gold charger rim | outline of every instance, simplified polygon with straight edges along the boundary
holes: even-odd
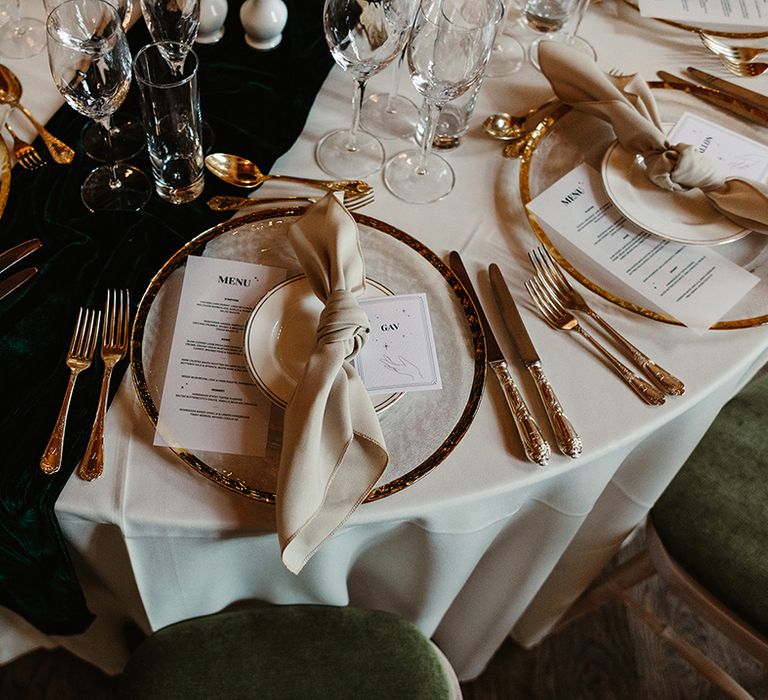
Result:
[[[627,310],[654,320],[674,325],[682,325],[677,319],[626,300],[605,289],[578,270],[570,263],[549,238],[533,213],[526,206],[532,199],[530,188],[530,177],[533,155],[542,139],[547,135],[559,119],[571,110],[570,105],[562,105],[547,116],[529,133],[520,159],[519,184],[521,198],[527,221],[537,238],[561,267],[586,287],[603,298]],[[727,96],[715,89],[694,85],[671,83],[663,81],[649,81],[648,86],[653,89],[666,89],[680,91],[695,95],[715,94],[740,106],[749,107],[747,103],[737,98]],[[747,318],[719,321],[711,326],[709,330],[730,330],[757,327],[768,323],[768,313]]]
[[[436,467],[452,452],[469,429],[479,407],[483,392],[486,368],[486,351],[485,338],[474,304],[461,283],[449,267],[429,248],[408,233],[377,219],[355,212],[350,212],[357,222],[391,236],[414,250],[440,273],[458,299],[470,334],[474,351],[474,366],[470,392],[461,414],[449,433],[428,457],[405,474],[377,487],[370,492],[363,502],[372,502],[403,490],[422,478]],[[154,430],[157,425],[159,407],[155,405],[146,380],[141,351],[144,330],[151,306],[166,279],[177,269],[190,254],[203,249],[210,240],[245,224],[271,219],[297,216],[305,212],[308,206],[273,208],[235,217],[201,232],[173,254],[153,277],[139,302],[132,327],[130,346],[130,365],[134,387],[142,407]],[[182,462],[216,485],[258,501],[273,504],[277,501],[275,493],[254,487],[235,477],[227,475],[209,466],[200,458],[188,450],[168,447]]]
[[[668,19],[652,17],[640,16],[644,19],[650,19],[685,31],[694,33],[705,32],[709,35],[725,38],[746,39],[768,37],[768,30],[753,32],[736,32],[732,31],[711,29],[707,27],[699,27]],[[641,8],[631,0],[623,0],[624,3],[631,7],[639,13]]]
[[[8,146],[4,139],[0,137],[0,216],[2,216],[9,196],[11,181],[11,161]]]

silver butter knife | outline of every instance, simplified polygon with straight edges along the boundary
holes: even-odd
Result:
[[[34,267],[30,267],[22,270],[1,281],[0,282],[0,300],[1,300],[24,284],[38,272],[38,268]]]
[[[539,356],[526,329],[518,309],[499,268],[495,263],[488,267],[494,297],[507,329],[522,363],[532,376],[552,427],[560,451],[574,459],[582,453],[582,442],[565,413],[552,387],[544,374]]]
[[[0,254],[0,275],[13,265],[41,247],[43,242],[36,238],[21,243]]]
[[[454,251],[449,254],[449,265],[462,283],[474,304],[485,336],[488,365],[494,372],[502,389],[522,442],[525,453],[528,459],[542,466],[547,463],[551,454],[551,449],[524,401],[508,370],[507,363],[495,338],[458,252]]]
[[[693,96],[716,106],[721,109],[763,126],[768,126],[768,112],[750,104],[743,104],[724,94],[720,94],[712,88],[707,88],[664,71],[656,71],[659,78],[667,84],[683,89]],[[695,88],[695,91],[685,89]]]

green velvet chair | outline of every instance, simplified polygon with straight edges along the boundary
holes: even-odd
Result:
[[[321,699],[326,700],[447,700],[461,697],[458,680],[440,651],[413,625],[390,613],[353,608],[315,605],[288,605],[263,607],[220,613],[176,623],[158,631],[142,642],[132,655],[120,681],[120,699],[127,700],[236,700],[242,699],[287,700]]]
[[[646,530],[647,549],[620,566],[578,600],[559,622],[558,630],[611,599],[617,598],[731,698],[752,698],[749,693],[705,655],[676,634],[661,620],[637,603],[626,590],[654,573],[694,611],[728,636],[749,654],[768,667],[768,374],[748,385],[724,407],[700,443],[651,510]]]

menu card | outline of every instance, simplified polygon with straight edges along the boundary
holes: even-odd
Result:
[[[692,329],[705,330],[716,322],[759,281],[757,277],[721,255],[706,247],[685,245],[656,237],[626,220],[609,199],[604,189],[601,174],[587,164],[581,164],[552,185],[529,203],[528,207],[539,219],[591,256],[601,266],[639,292],[666,313]]]
[[[203,451],[260,456],[265,455],[270,402],[253,383],[245,366],[243,333],[248,317],[263,294],[285,278],[285,269],[208,257],[190,256],[187,262],[155,436],[154,444]]]
[[[723,24],[749,26],[758,29],[762,27],[768,27],[768,0],[696,0],[692,2],[688,0],[639,0],[640,14],[643,16],[682,21],[694,24]]]

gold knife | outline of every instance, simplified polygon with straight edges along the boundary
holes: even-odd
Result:
[[[768,110],[768,96],[740,86],[700,70],[694,67],[689,66],[685,70],[697,80],[716,90],[720,91],[724,94],[741,99],[763,110]]]
[[[551,454],[551,449],[525,403],[508,370],[507,363],[495,338],[458,252],[452,251],[449,256],[450,267],[462,283],[474,304],[485,336],[487,356],[487,363],[497,377],[514,420],[528,459],[542,466],[546,464]]]
[[[582,441],[567,417],[552,387],[544,374],[539,356],[526,329],[518,309],[499,268],[496,264],[491,264],[489,268],[490,282],[498,308],[522,363],[532,376],[552,427],[560,451],[573,458],[578,457],[582,450]]]
[[[709,88],[691,82],[664,71],[657,71],[657,75],[666,83],[674,87],[681,88],[693,96],[762,126],[768,126],[768,112],[751,105],[743,103]]]

